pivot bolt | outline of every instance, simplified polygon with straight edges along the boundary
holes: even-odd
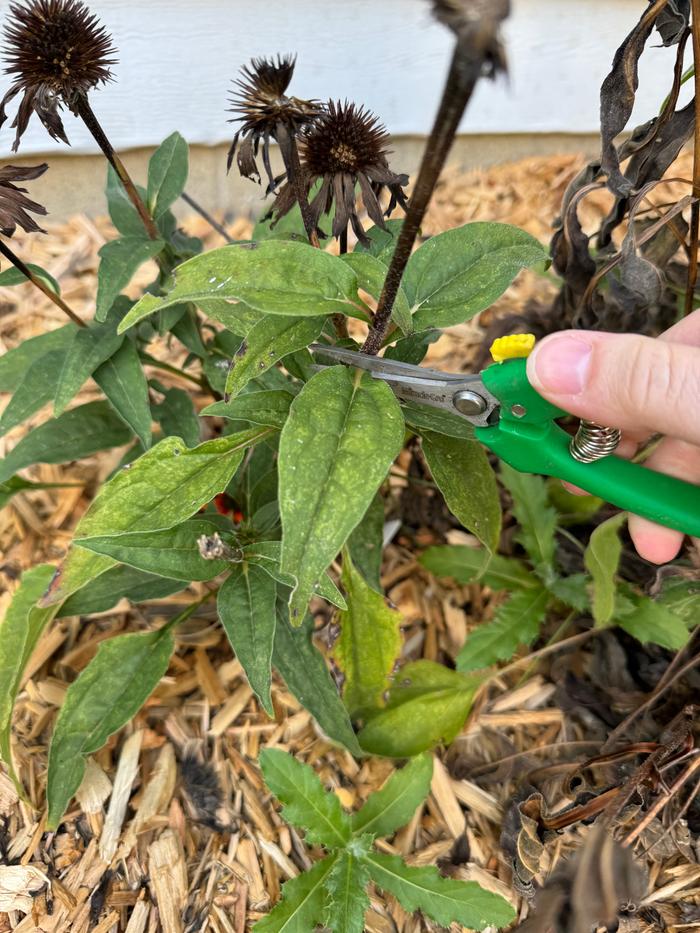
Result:
[[[461,390],[454,395],[453,400],[454,407],[462,414],[468,416],[473,416],[483,414],[487,408],[487,401],[480,395],[476,392],[469,390]]]

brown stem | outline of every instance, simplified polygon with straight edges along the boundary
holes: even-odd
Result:
[[[694,139],[693,178],[692,194],[696,199],[700,198],[700,0],[691,0],[692,16],[692,37],[693,57],[695,68],[694,75],[695,95],[694,102],[695,116]],[[693,309],[694,297],[698,271],[698,252],[700,229],[700,202],[696,201],[691,208],[690,231],[690,255],[684,312],[687,316]]]
[[[128,196],[142,221],[150,240],[160,240],[160,234],[154,221],[143,202],[133,182],[121,160],[114,150],[91,107],[86,95],[81,95],[75,105],[76,112],[81,118],[97,143],[103,153],[116,172]]]
[[[312,216],[305,184],[305,174],[302,168],[294,134],[285,127],[280,125],[277,132],[277,139],[287,174],[288,181],[291,186],[300,209],[305,230],[310,244],[316,248],[320,248],[320,244],[315,223]]]
[[[182,200],[192,208],[218,233],[230,244],[234,244],[236,242],[228,233],[224,227],[220,224],[197,202],[189,195],[185,191],[181,195]]]
[[[483,69],[483,57],[474,54],[472,49],[458,41],[454,51],[441,102],[423,158],[418,177],[385,281],[384,286],[368,337],[362,349],[365,353],[376,355],[381,347],[389,326],[393,306],[397,296],[402,278],[432,194],[446,161],[461,119]]]
[[[62,298],[50,289],[48,285],[29,268],[10,248],[4,241],[0,240],[0,252],[37,288],[68,316],[75,323],[81,327],[85,327],[86,323],[64,302]]]

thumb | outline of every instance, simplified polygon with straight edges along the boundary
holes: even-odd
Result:
[[[547,337],[537,345],[528,360],[527,371],[531,384],[545,398],[571,414],[627,431],[653,433],[658,432],[700,445],[700,348],[640,336],[584,331],[565,331]]]

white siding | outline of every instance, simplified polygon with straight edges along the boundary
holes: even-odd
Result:
[[[152,145],[177,128],[193,143],[213,145],[231,138],[225,110],[229,85],[239,66],[252,56],[296,50],[299,58],[293,89],[298,96],[349,97],[374,109],[394,134],[425,134],[430,128],[451,42],[447,31],[432,21],[426,0],[87,0],[112,33],[120,54],[114,83],[94,94],[93,104],[118,149]],[[514,12],[505,29],[511,69],[509,81],[481,85],[463,124],[464,133],[588,133],[598,129],[597,88],[607,71],[616,46],[647,4],[642,0],[513,0]],[[642,78],[640,118],[653,114],[668,90],[673,50],[652,48],[645,56]],[[20,155],[66,149],[51,142],[35,118],[21,146]],[[68,113],[65,118],[74,153],[95,152],[94,144],[82,126]],[[0,135],[0,156],[7,157],[13,136],[7,124]]]

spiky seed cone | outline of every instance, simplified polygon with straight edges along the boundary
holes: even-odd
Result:
[[[15,185],[14,182],[36,179],[46,172],[49,166],[45,163],[35,167],[26,167],[6,166],[0,169],[0,233],[9,237],[13,236],[18,225],[26,232],[45,232],[30,215],[30,212],[42,216],[46,216],[47,212],[42,205],[26,197],[26,189]]]
[[[59,113],[62,104],[74,109],[75,102],[101,83],[107,82],[111,76],[110,68],[116,61],[111,37],[81,0],[29,0],[23,3],[10,3],[10,17],[5,29],[5,72],[14,76],[15,81],[0,104],[0,127],[6,121],[6,105],[21,91],[23,96],[12,126],[17,130],[13,151],[17,150],[20,140],[26,129],[32,112],[36,112],[40,120],[53,138],[68,142]]]

